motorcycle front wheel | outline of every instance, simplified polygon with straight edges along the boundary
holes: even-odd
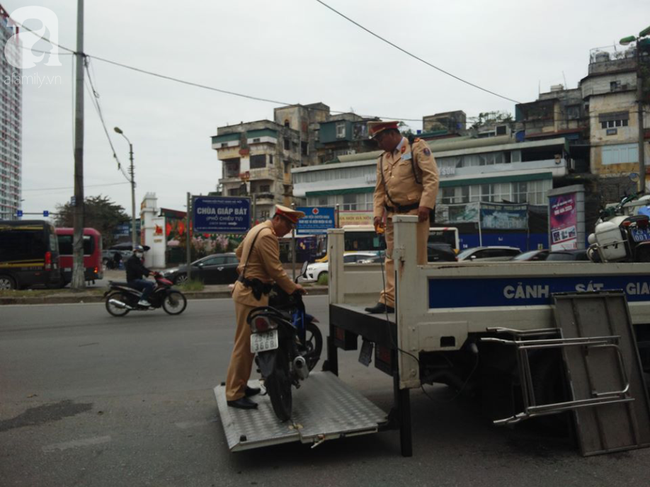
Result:
[[[178,315],[182,313],[185,309],[187,305],[187,301],[184,295],[179,291],[174,290],[169,292],[163,299],[162,306],[165,312],[171,315]]]
[[[303,356],[307,362],[309,371],[312,371],[319,361],[322,352],[323,344],[323,340],[321,332],[317,325],[312,322],[306,323],[305,332],[305,345],[306,351]]]
[[[120,292],[115,292],[108,295],[106,299],[105,306],[109,314],[116,317],[122,317],[129,313],[130,310],[127,308],[123,308],[110,303],[111,300],[115,300],[128,305],[129,300],[128,296],[124,293]]]
[[[284,422],[290,419],[292,411],[292,400],[291,381],[289,375],[289,369],[288,358],[280,348],[275,351],[276,355],[277,353],[274,367],[271,373],[265,378],[264,383],[274,411],[280,421]]]

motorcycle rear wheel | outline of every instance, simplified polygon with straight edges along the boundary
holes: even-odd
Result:
[[[276,358],[273,370],[265,379],[264,383],[274,411],[276,415],[281,422],[285,422],[291,418],[292,410],[292,399],[291,382],[289,376],[289,368],[288,359],[280,348],[276,352]]]
[[[182,313],[185,309],[187,305],[187,301],[184,295],[179,291],[173,290],[168,293],[163,299],[162,306],[165,312],[171,315],[178,315]]]
[[[114,305],[110,303],[110,300],[113,299],[121,302],[128,305],[129,298],[125,293],[121,292],[115,292],[108,295],[106,299],[105,306],[109,314],[116,317],[123,317],[131,311],[127,308],[122,308]]]

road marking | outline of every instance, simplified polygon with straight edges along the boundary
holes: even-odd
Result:
[[[111,436],[103,436],[99,437],[96,437],[60,443],[49,445],[42,447],[42,450],[47,453],[55,451],[63,451],[68,449],[81,447],[92,446],[100,444],[107,443],[111,441]]]

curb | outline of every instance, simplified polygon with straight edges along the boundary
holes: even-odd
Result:
[[[103,296],[83,294],[83,295],[28,297],[0,297],[0,306],[5,305],[51,304],[69,304],[100,303],[105,301]],[[230,298],[232,294],[228,291],[193,291],[183,293],[188,300],[201,299],[209,299]],[[324,295],[328,294],[328,286],[315,286],[313,287],[307,287],[308,295]]]

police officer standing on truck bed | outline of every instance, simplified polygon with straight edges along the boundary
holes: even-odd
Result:
[[[260,388],[252,388],[247,385],[254,359],[250,343],[251,331],[246,319],[253,308],[268,305],[269,299],[268,295],[274,281],[286,292],[290,294],[297,291],[304,294],[305,290],[302,286],[293,282],[287,275],[280,262],[278,238],[288,234],[305,214],[277,204],[274,218],[252,228],[236,250],[236,254],[240,262],[238,268],[239,277],[233,291],[237,324],[233,351],[228,369],[226,383],[226,397],[228,406],[243,409],[254,409],[258,405],[249,398],[260,392]]]
[[[439,185],[439,178],[437,165],[426,142],[416,138],[412,143],[399,132],[397,121],[383,122],[368,122],[368,127],[370,135],[384,152],[378,159],[377,168],[377,179],[374,195],[374,225],[378,234],[385,230],[387,249],[385,263],[386,280],[378,304],[365,310],[372,314],[389,312],[394,312],[395,302],[395,285],[394,262],[392,258],[394,236],[392,219],[394,215],[417,215],[417,264],[427,264],[427,245],[430,222],[430,212],[434,209]]]

